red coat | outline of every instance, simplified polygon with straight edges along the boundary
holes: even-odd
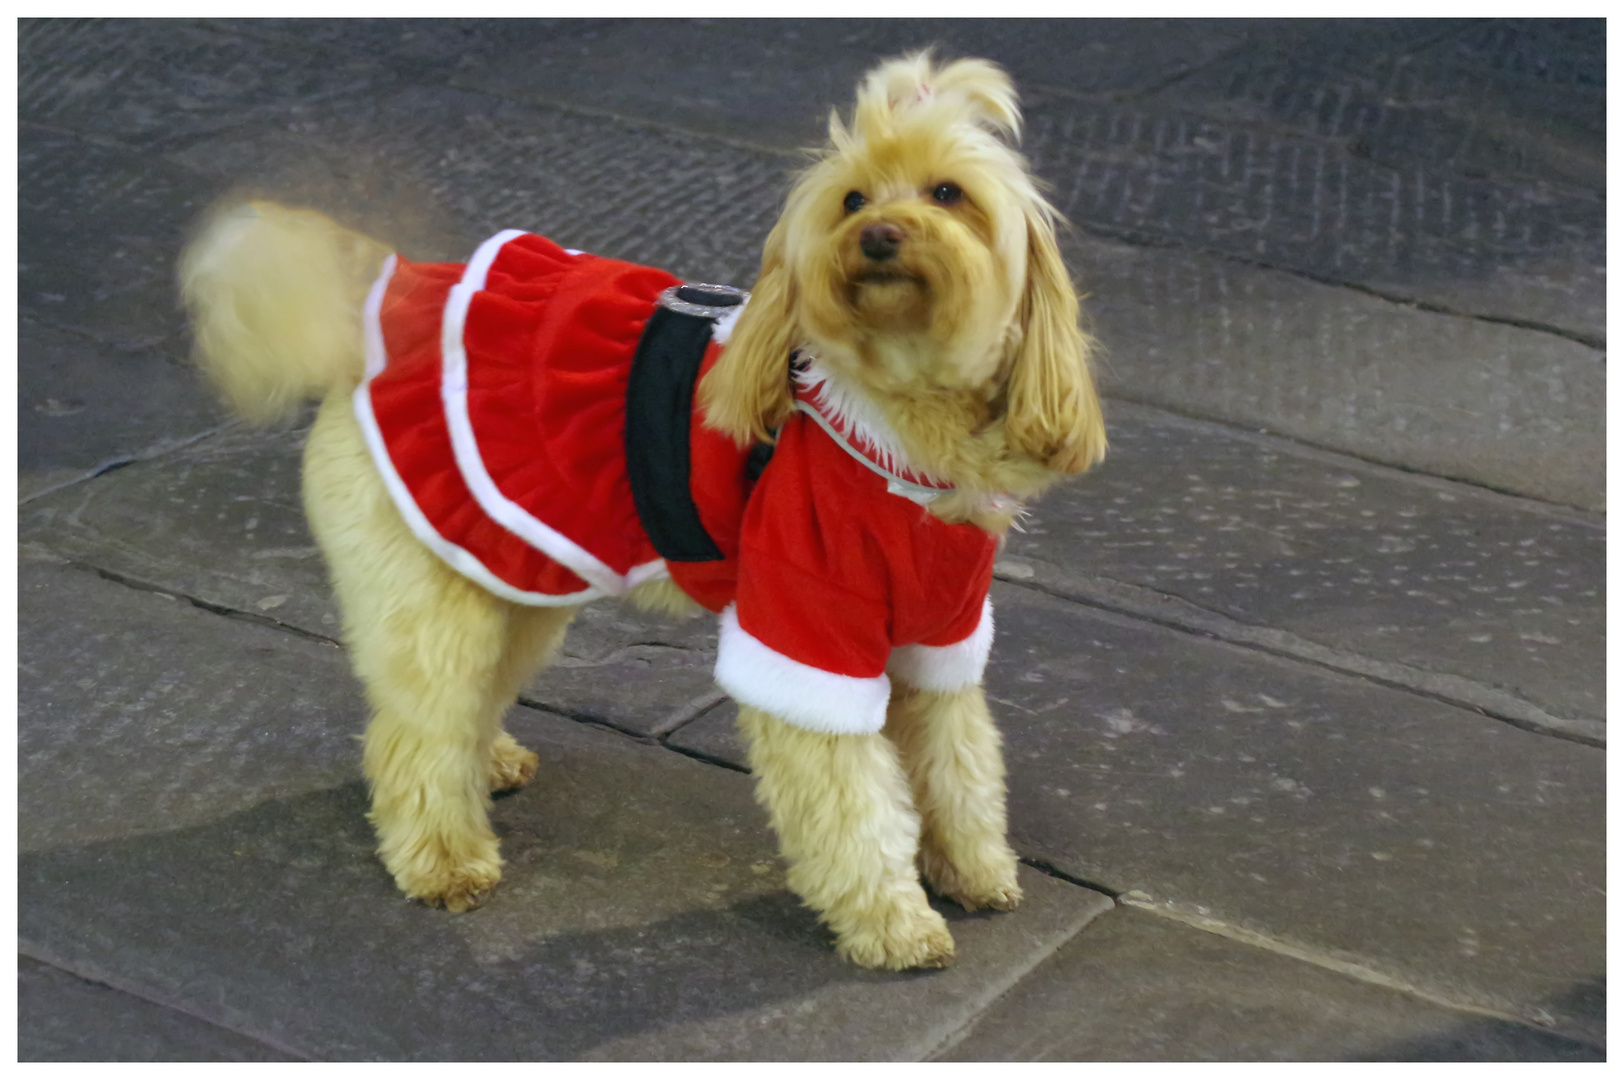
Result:
[[[942,523],[922,506],[941,484],[911,471],[881,415],[859,396],[829,380],[815,361],[798,373],[797,407],[757,484],[747,479],[744,450],[705,426],[696,403],[689,430],[691,493],[699,518],[724,558],[710,562],[665,562],[639,520],[625,464],[625,396],[633,354],[660,292],[679,281],[663,271],[562,249],[542,237],[509,230],[483,243],[468,264],[415,264],[392,255],[372,291],[365,313],[367,377],[355,394],[355,412],[391,495],[413,533],[454,568],[496,594],[523,604],[566,605],[623,593],[641,582],[668,576],[701,604],[723,614],[716,679],[735,698],[817,731],[872,732],[883,726],[890,672],[921,688],[947,690],[979,683],[993,633],[987,595],[997,541],[979,528]],[[713,365],[732,327],[727,319],[717,324],[703,365]]]

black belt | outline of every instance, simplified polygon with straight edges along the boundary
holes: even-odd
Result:
[[[728,286],[684,285],[665,289],[640,339],[631,367],[626,404],[625,444],[628,473],[637,513],[656,551],[666,560],[681,562],[719,561],[725,557],[702,524],[690,487],[690,432],[694,390],[715,321],[743,304],[749,294]]]

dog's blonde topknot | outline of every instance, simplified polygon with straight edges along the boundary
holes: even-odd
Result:
[[[995,64],[982,59],[964,59],[939,64],[928,49],[883,62],[866,76],[859,87],[850,131],[835,112],[831,112],[829,134],[837,149],[848,149],[854,140],[880,137],[912,122],[940,123],[962,122],[1019,142],[1022,122],[1017,93],[1008,74]]]

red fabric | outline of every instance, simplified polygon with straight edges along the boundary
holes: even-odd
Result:
[[[749,503],[743,524],[737,612],[741,628],[774,651],[821,670],[862,678],[883,675],[892,647],[913,644],[950,645],[969,637],[976,630],[990,585],[997,540],[975,526],[946,524],[916,503],[887,491],[887,481],[854,459],[808,417],[797,413],[782,430],[774,456]]]
[[[863,679],[879,676],[896,645],[953,645],[975,632],[990,582],[996,540],[973,526],[944,524],[915,502],[887,492],[885,478],[867,469],[804,414],[791,417],[753,494],[744,474],[745,451],[704,425],[696,407],[691,438],[691,490],[703,524],[727,559],[717,563],[668,563],[671,579],[713,612],[736,600],[741,628],[776,652],[810,667]],[[624,462],[625,393],[632,356],[659,291],[678,280],[661,271],[588,255],[571,255],[541,237],[523,235],[503,245],[466,310],[467,404],[482,460],[501,494],[621,574],[659,559],[637,518]],[[415,264],[399,260],[378,313],[388,364],[365,388],[392,466],[433,529],[514,589],[560,597],[585,592],[590,583],[488,516],[475,500],[455,457],[442,393],[441,318],[466,268],[455,264]],[[707,371],[721,351],[713,344],[704,362]]]

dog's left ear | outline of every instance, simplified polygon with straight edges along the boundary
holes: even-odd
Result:
[[[1108,445],[1099,401],[1089,368],[1090,339],[1079,329],[1079,302],[1058,248],[1053,221],[1040,209],[1027,211],[1028,257],[1026,289],[1018,309],[1019,329],[1008,383],[1006,429],[1012,448],[1058,472],[1080,473],[1102,460]]]
[[[768,441],[793,410],[789,365],[791,351],[801,343],[794,314],[794,285],[784,257],[784,224],[782,220],[771,231],[764,247],[762,267],[745,310],[741,313],[721,357],[698,387],[706,425],[732,437],[741,447],[757,441]]]

